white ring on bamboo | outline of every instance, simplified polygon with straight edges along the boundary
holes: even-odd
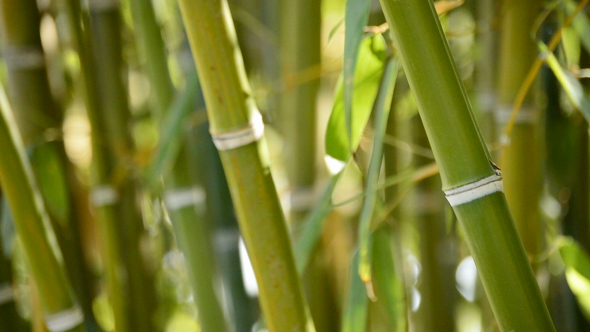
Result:
[[[89,9],[92,11],[104,11],[118,9],[119,7],[119,1],[117,0],[89,0],[88,3]]]
[[[16,67],[18,69],[37,69],[45,67],[45,59],[43,51],[40,47],[29,45],[22,46],[13,46],[5,48],[3,52],[3,56],[5,59],[7,64],[12,67]]]
[[[164,195],[164,199],[165,203],[169,210],[174,211],[189,206],[201,204],[205,202],[206,196],[205,192],[202,188],[196,187],[190,187],[188,188],[174,189],[166,191]]]
[[[4,284],[0,284],[0,305],[10,302],[14,299],[14,294],[12,286],[10,283],[2,283]]]
[[[486,177],[486,178],[451,189],[444,191],[447,199],[452,207],[468,203],[496,192],[503,192],[503,186],[502,177],[496,174]]]
[[[84,317],[82,310],[77,306],[71,308],[55,314],[50,315],[45,317],[45,323],[49,331],[54,332],[63,332],[71,329],[83,323]]]
[[[119,200],[119,196],[116,190],[112,186],[108,185],[102,185],[95,187],[92,191],[90,195],[90,199],[93,205],[97,207],[101,207],[115,204]]]
[[[537,120],[537,116],[538,112],[535,111],[534,107],[524,105],[519,111],[516,118],[515,123],[520,124],[535,124]],[[505,124],[511,119],[512,113],[512,106],[506,105],[498,107],[495,113],[495,118],[498,123]]]
[[[240,237],[240,232],[235,228],[222,228],[214,233],[214,238],[215,248],[217,248],[222,252],[226,252],[226,251],[238,248]]]
[[[297,212],[302,211],[306,211],[310,209],[314,206],[316,196],[314,188],[310,186],[306,187],[302,187],[294,190],[289,193],[287,197],[290,210]]]
[[[257,111],[255,111],[252,116],[250,122],[246,125],[224,133],[216,134],[212,134],[213,141],[217,149],[221,151],[235,149],[257,141],[263,137],[264,133],[264,123],[261,114]]]

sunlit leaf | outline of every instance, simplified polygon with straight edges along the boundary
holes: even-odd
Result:
[[[364,32],[364,28],[367,24],[370,10],[371,0],[347,0],[345,12],[345,35],[344,58],[343,78],[344,82],[344,98],[345,132],[347,136],[347,146],[350,151],[352,147],[353,127],[354,90],[356,87],[355,75],[357,74],[356,67],[358,65],[357,58],[360,52],[359,49]]]
[[[350,144],[347,136],[343,94],[343,86],[341,81],[338,86],[336,97],[328,125],[326,136],[326,151],[328,155],[335,159],[342,161],[347,161],[351,155],[351,147],[354,151],[359,143],[363,130],[367,123],[379,88],[380,81],[384,67],[386,45],[382,35],[374,35],[374,36],[366,38],[361,42],[354,80],[354,90],[351,119],[352,129],[352,139]]]
[[[580,245],[571,238],[563,237],[560,242],[560,253],[563,261],[566,267],[566,279],[580,306],[584,315],[590,320],[590,259],[588,255]]]

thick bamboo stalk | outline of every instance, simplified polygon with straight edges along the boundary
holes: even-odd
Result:
[[[458,76],[449,48],[432,2],[425,0],[410,0],[406,1],[382,0],[382,5],[411,87],[414,93],[425,128],[441,173],[442,185],[462,227],[496,317],[502,331],[555,331],[518,234],[501,188],[501,179],[491,163],[490,158],[473,118],[470,105]]]
[[[269,169],[259,153],[259,143],[252,144],[260,138],[263,128],[247,80],[227,2],[223,0],[203,0],[197,1],[181,0],[179,3],[201,80],[210,121],[210,129],[219,150],[243,236],[249,253],[259,286],[261,307],[270,331],[314,331],[313,323],[309,318],[295,266],[284,218]],[[246,137],[245,141],[235,137]]]
[[[83,313],[77,305],[72,293],[66,275],[62,269],[63,260],[53,233],[50,227],[48,217],[34,179],[32,169],[25,154],[24,146],[20,137],[6,97],[1,90],[0,101],[0,142],[2,142],[4,157],[0,161],[0,183],[7,198],[9,207],[36,285],[39,291],[45,322],[51,332],[76,331],[83,331]]]

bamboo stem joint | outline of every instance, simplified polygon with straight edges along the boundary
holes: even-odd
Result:
[[[51,332],[63,332],[68,331],[80,325],[84,322],[84,316],[82,311],[79,306],[75,306],[71,308],[55,314],[50,315],[45,317],[45,322],[47,329]]]
[[[468,203],[496,192],[503,192],[503,186],[501,172],[497,170],[496,174],[489,176],[477,181],[473,182],[448,190],[444,191],[445,195],[451,206],[456,206]]]
[[[262,117],[258,111],[255,111],[249,123],[243,126],[233,130],[218,134],[212,134],[213,141],[217,149],[221,151],[235,149],[257,141],[264,135],[264,125]]]
[[[196,187],[190,187],[186,188],[183,188],[171,190],[166,191],[164,195],[164,200],[169,210],[174,211],[190,206],[203,204],[205,201],[205,192],[202,188]]]

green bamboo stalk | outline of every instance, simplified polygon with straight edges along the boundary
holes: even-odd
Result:
[[[245,74],[227,2],[223,0],[201,0],[197,1],[181,0],[179,3],[201,80],[210,121],[210,130],[217,143],[244,240],[248,249],[259,286],[261,307],[270,331],[314,331],[313,323],[309,318],[296,271],[290,243],[283,215],[268,167],[260,157],[258,144],[247,144],[243,142],[236,142],[230,132],[245,134],[249,142],[256,141],[262,133],[256,109]]]
[[[502,162],[505,193],[528,256],[533,260],[542,252],[543,231],[540,218],[539,201],[542,189],[542,174],[541,159],[542,149],[539,132],[540,128],[540,113],[534,103],[534,94],[530,91],[528,98],[525,102],[516,120],[512,134]],[[504,1],[502,9],[502,26],[500,34],[499,71],[497,83],[498,99],[498,108],[496,112],[496,117],[499,128],[504,128],[509,119],[513,102],[520,87],[525,80],[529,69],[533,64],[537,56],[537,48],[531,36],[531,30],[540,11],[540,2],[535,0],[521,0],[517,1]]]
[[[190,175],[190,169],[194,167],[186,153],[187,145],[182,150],[174,168],[173,174],[166,179],[165,201],[170,215],[178,244],[184,255],[196,305],[198,310],[199,324],[202,330],[215,332],[228,331],[215,288],[215,263],[213,250],[210,237],[211,231],[204,217],[205,201],[205,193],[202,187],[196,186]],[[189,198],[189,204],[182,204]]]
[[[206,192],[207,214],[214,227],[215,250],[218,255],[218,260],[223,280],[226,299],[232,330],[236,332],[251,332],[253,326],[259,315],[259,309],[255,299],[249,297],[245,289],[241,265],[239,242],[240,230],[235,216],[230,194],[224,174],[219,155],[210,135],[208,124],[206,123],[197,127],[194,135],[197,139],[189,138],[199,142],[198,151],[201,160],[198,164],[204,168],[200,177]]]
[[[48,73],[40,37],[40,17],[36,1],[20,1],[16,4],[10,0],[2,3],[2,22],[4,33],[4,46],[8,70],[8,88],[19,127],[25,133],[24,142],[29,150],[31,161],[47,211],[64,258],[65,267],[85,316],[86,322],[90,326],[96,326],[92,310],[93,286],[93,279],[85,261],[83,247],[80,236],[80,228],[83,216],[88,215],[85,204],[80,204],[77,200],[76,194],[80,191],[81,185],[75,174],[76,170],[67,157],[63,140],[60,133],[63,120],[63,111],[55,102],[49,87]]]
[[[423,0],[400,1],[382,0],[381,4],[390,27],[409,82],[416,99],[422,119],[440,170],[442,185],[464,231],[468,244],[476,262],[481,278],[502,331],[555,331],[518,234],[501,188],[501,179],[493,166],[473,117],[464,89],[460,81],[432,1]],[[491,182],[487,185],[477,187],[474,183],[483,180]],[[464,186],[470,184],[479,189],[474,190]],[[482,192],[481,187],[490,189]]]
[[[133,21],[134,31],[137,37],[138,48],[141,59],[149,78],[153,94],[152,94],[155,106],[156,117],[161,117],[165,111],[169,108],[175,92],[170,77],[167,60],[165,44],[162,38],[161,30],[157,21],[152,2],[140,0],[131,0],[130,2]]]
[[[26,257],[41,298],[46,325],[51,332],[64,331],[84,331],[83,322],[83,313],[77,305],[72,293],[66,276],[62,268],[63,261],[53,233],[39,192],[34,181],[32,169],[25,154],[24,146],[20,137],[6,97],[4,91],[0,91],[0,112],[2,112],[0,119],[0,141],[4,147],[4,157],[0,162],[0,181],[3,191],[6,195],[16,228],[25,252]]]
[[[101,220],[101,235],[104,241],[104,254],[109,296],[113,308],[116,331],[155,331],[154,312],[157,299],[153,281],[153,272],[148,268],[146,258],[142,252],[141,242],[144,235],[142,217],[137,205],[136,184],[132,176],[134,149],[128,128],[130,119],[125,87],[122,81],[122,47],[120,37],[120,20],[117,1],[98,1],[90,1],[90,25],[86,25],[86,32],[90,37],[92,48],[83,39],[78,41],[78,46],[88,56],[80,58],[84,65],[87,85],[86,90],[90,105],[88,113],[92,129],[94,183],[91,198]],[[97,91],[89,91],[92,87]]]
[[[211,243],[209,226],[204,216],[204,192],[202,188],[197,186],[189,171],[192,167],[189,152],[196,141],[189,139],[184,139],[184,143],[178,154],[171,173],[164,177],[165,184],[164,196],[178,244],[186,260],[190,282],[198,311],[200,325],[203,330],[215,332],[228,331],[215,288],[215,269],[213,249]],[[174,90],[167,65],[165,48],[160,31],[157,25],[152,3],[148,1],[132,0],[131,5],[135,30],[140,50],[144,58],[147,71],[156,99],[154,110],[156,119],[164,115],[171,106]],[[194,95],[200,91],[196,74],[189,83],[185,94]],[[187,102],[180,105],[189,108],[193,103]]]

